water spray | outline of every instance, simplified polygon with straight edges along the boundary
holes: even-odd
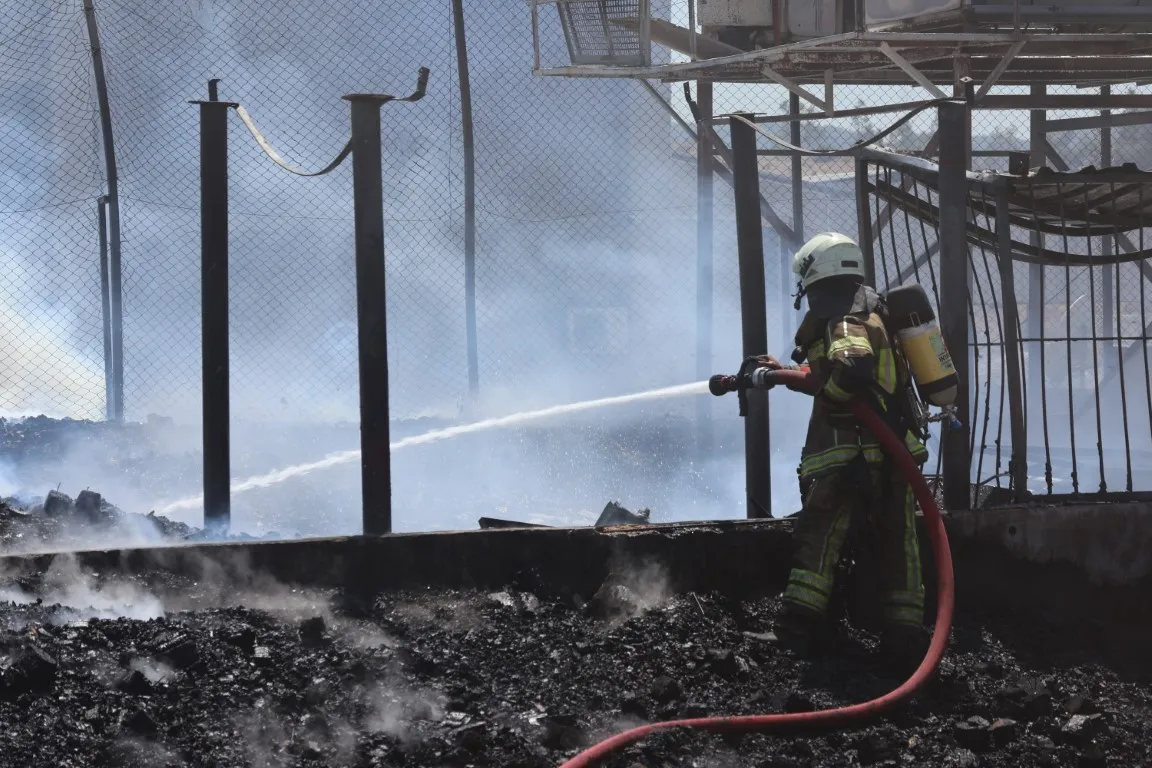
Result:
[[[516,427],[526,423],[607,407],[702,394],[708,391],[708,382],[697,382],[638,393],[591,400],[528,411],[430,431],[419,435],[407,437],[390,443],[390,451],[437,442],[473,433],[502,428]],[[330,454],[316,461],[294,465],[236,482],[231,487],[232,494],[268,487],[314,472],[360,460],[361,451],[354,449]],[[166,515],[177,510],[201,508],[205,499],[201,494],[165,504],[155,510],[155,514]]]

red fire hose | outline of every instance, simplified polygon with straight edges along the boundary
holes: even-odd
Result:
[[[780,732],[802,728],[828,728],[855,725],[880,715],[911,696],[926,683],[936,670],[947,645],[954,610],[954,584],[952,563],[945,527],[933,494],[903,441],[892,432],[880,417],[858,400],[849,404],[857,419],[875,435],[910,485],[923,511],[937,567],[937,611],[934,631],[928,651],[918,668],[905,683],[882,697],[866,702],[835,709],[802,713],[699,718],[652,723],[622,732],[586,750],[564,763],[560,768],[588,768],[613,753],[641,740],[655,732],[677,728],[686,728],[715,732],[757,731],[762,732]],[[806,368],[797,370],[781,370],[773,372],[773,380],[795,391],[815,394],[820,386]]]

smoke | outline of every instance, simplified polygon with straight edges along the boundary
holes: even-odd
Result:
[[[535,78],[528,71],[532,47],[525,4],[514,0],[469,8],[478,183],[477,282],[481,398],[467,395],[458,99],[449,13],[439,6],[349,1],[330,3],[320,24],[306,4],[187,3],[161,15],[140,0],[107,0],[99,14],[115,116],[124,226],[126,400],[131,418],[159,412],[178,421],[141,454],[122,446],[76,445],[57,461],[20,469],[21,476],[76,487],[93,486],[126,510],[141,512],[197,492],[200,482],[198,159],[195,112],[185,101],[202,95],[207,77],[222,77],[222,97],[243,102],[270,141],[292,162],[312,169],[327,164],[348,137],[347,105],[338,97],[356,91],[408,92],[419,64],[432,66],[432,82],[423,102],[386,106],[383,125],[391,405],[399,438],[424,429],[403,419],[435,417],[430,427],[561,403],[645,390],[700,379],[695,359],[695,186],[682,131],[637,83]],[[233,477],[250,477],[359,446],[350,171],[347,167],[319,179],[298,179],[275,169],[237,123],[231,134],[231,349]],[[695,401],[686,400],[585,415],[552,425],[420,446],[392,460],[397,530],[471,528],[482,514],[555,524],[590,523],[608,499],[652,509],[657,520],[744,516],[739,422],[732,402],[713,405],[713,451],[706,459],[695,451]],[[360,528],[359,468],[353,463],[235,498],[233,529],[281,536],[352,533]],[[716,367],[729,368],[740,359],[733,237],[720,185],[716,242]],[[89,325],[80,378],[92,390],[45,389],[44,403],[101,402],[98,325]],[[14,364],[14,370],[44,371],[43,355]],[[200,511],[196,507],[172,510],[178,520],[197,524]],[[33,265],[39,256],[25,246],[14,257]],[[59,304],[77,305],[75,292],[59,291]],[[548,28],[545,44],[561,43],[559,28]],[[46,340],[70,338],[46,325]]]
[[[668,572],[664,566],[654,561],[630,562],[618,560],[609,566],[609,575],[592,599],[592,604],[599,615],[607,621],[606,629],[610,630],[632,619],[662,608],[671,600],[673,593]]]
[[[100,413],[104,403],[103,361],[76,347],[76,328],[80,324],[79,309],[69,293],[53,295],[45,288],[54,282],[54,277],[45,274],[44,265],[28,264],[0,235],[0,256],[5,264],[5,278],[0,283],[0,326],[4,335],[4,343],[0,344],[0,369],[5,372],[0,382],[0,419],[42,414],[62,416],[66,406],[69,413]]]
[[[409,688],[396,680],[368,688],[363,699],[370,711],[364,722],[364,728],[370,732],[386,734],[403,744],[419,737],[412,728],[413,723],[420,721],[439,721],[445,717],[445,698],[434,691]]]
[[[158,618],[164,615],[164,607],[157,597],[129,581],[116,579],[102,579],[96,574],[83,571],[74,555],[62,554],[54,557],[34,591],[18,585],[0,588],[0,601],[26,605],[38,603],[61,606],[67,610],[57,613],[53,618],[59,622],[100,618],[115,618],[122,617],[143,620]],[[2,582],[9,582],[9,576],[3,578]]]

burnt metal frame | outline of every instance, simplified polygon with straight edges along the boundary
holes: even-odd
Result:
[[[1066,33],[1056,31],[1063,22],[1084,21],[1073,9],[1042,14],[1042,18],[1028,20],[996,18],[995,8],[946,13],[929,23],[908,22],[870,30],[861,29],[724,56],[658,65],[643,66],[584,64],[541,69],[538,5],[560,5],[564,0],[531,0],[534,73],[540,76],[659,79],[669,81],[704,79],[728,82],[774,82],[795,90],[806,84],[825,84],[824,100],[802,90],[799,94],[827,112],[834,108],[831,83],[877,84],[888,83],[919,84],[932,93],[938,84],[951,84],[954,57],[970,57],[975,65],[970,74],[984,80],[983,92],[999,81],[1005,84],[1059,83],[1063,82],[1090,85],[1129,81],[1152,73],[1152,63],[1145,54],[1152,46],[1152,35],[1146,31],[1118,33]],[[1093,8],[1090,21],[1136,24],[1145,29],[1152,23],[1152,8]],[[679,41],[661,40],[678,48],[687,39],[689,50],[694,50],[695,31],[672,26]],[[655,41],[643,32],[643,21],[629,26],[650,47]],[[996,28],[1012,20],[1016,28],[1006,31]]]
[[[967,318],[945,307],[949,284],[953,289],[953,303],[965,292],[966,279],[961,282],[957,261],[967,268],[967,254],[973,246],[993,250],[998,256],[999,305],[995,309],[1004,313],[998,320],[1002,334],[1000,342],[976,342],[977,346],[999,346],[1003,348],[1002,376],[1009,403],[1008,412],[1012,446],[1008,469],[1014,501],[1025,497],[1028,460],[1027,426],[1029,409],[1025,393],[1030,389],[1041,396],[1040,408],[1045,409],[1042,366],[1030,365],[1029,378],[1039,389],[1023,387],[1025,373],[1022,358],[1024,344],[1042,345],[1043,326],[1029,322],[1029,333],[1022,333],[1012,265],[1018,261],[1032,264],[1032,270],[1043,270],[1044,266],[1098,266],[1105,273],[1119,264],[1139,259],[1141,271],[1146,281],[1152,282],[1152,251],[1146,250],[1143,240],[1137,245],[1123,232],[1114,227],[1100,231],[1090,230],[1075,235],[1087,242],[1090,250],[1093,238],[1113,238],[1128,253],[1104,252],[1095,257],[1074,260],[1067,254],[1067,241],[1060,252],[1026,246],[1012,239],[1011,226],[1026,226],[1034,234],[1037,220],[1023,222],[1012,210],[1012,190],[1019,184],[1037,184],[1072,185],[1080,183],[1138,184],[1152,187],[1152,172],[1109,172],[1106,183],[1094,172],[1062,173],[1057,177],[1031,177],[1023,179],[1001,174],[951,173],[951,183],[946,178],[947,168],[924,160],[881,150],[864,149],[858,156],[858,195],[865,200],[874,195],[879,202],[883,195],[879,185],[871,183],[866,168],[871,164],[896,170],[905,177],[938,189],[939,206],[921,206],[921,211],[909,211],[912,215],[940,221],[939,239],[945,249],[940,262],[942,273],[941,312],[947,344],[955,350],[956,326],[967,327]],[[1101,337],[1093,330],[1091,337],[1073,337],[1069,328],[1061,341],[1067,344],[1080,340],[1093,341],[1093,367],[1104,386],[1119,375],[1123,392],[1124,363],[1144,349],[1152,336],[1152,322],[1147,323],[1140,336],[1126,336],[1120,332],[1117,318],[1108,318],[1117,323],[1115,334],[1106,331]],[[1104,478],[1104,462],[1099,411],[1099,394],[1097,390],[1095,412],[1097,416],[1096,430],[1101,483],[1099,493],[1081,493],[1076,475],[1076,444],[1074,436],[1070,454],[1073,467],[1074,494],[1051,494],[1052,452],[1049,440],[1045,438],[1045,472],[1050,490],[1044,500],[1096,499],[1114,501],[1133,500],[1149,496],[1148,492],[1133,491],[1131,461],[1127,421],[1125,416],[1125,455],[1128,467],[1126,491],[1108,491]],[[981,211],[984,216],[996,216],[996,231],[981,230],[972,221],[951,221],[943,212],[957,207],[961,210]],[[1114,367],[1102,366],[1094,343],[1115,340],[1117,361]],[[861,206],[861,240],[871,245],[872,217],[866,203]],[[1075,423],[1092,403],[1073,403],[1070,398],[1070,428],[1075,430]],[[951,249],[961,255],[948,255],[948,242],[964,240],[968,243]],[[1118,314],[1119,300],[1109,300],[1105,312]],[[1119,285],[1118,276],[1107,283],[1113,293]],[[968,380],[967,372],[957,365],[962,383]],[[950,262],[953,268],[951,278],[942,279]],[[956,487],[961,481],[958,468],[951,486]],[[949,475],[946,456],[944,478],[947,490]],[[946,490],[946,503],[951,510],[960,499],[948,501]],[[1044,256],[1041,260],[1033,261],[1030,253]],[[1123,347],[1123,341],[1144,342]],[[1152,408],[1152,391],[1148,391],[1149,407]],[[963,196],[958,207],[955,202],[958,194]],[[964,407],[959,412],[968,414],[972,409]],[[1096,279],[1094,271],[1089,273],[1090,282]],[[1066,242],[1069,236],[1066,229],[1062,234]],[[955,362],[968,362],[957,356]],[[924,207],[932,210],[925,216]],[[1046,430],[1047,416],[1042,418]],[[1038,302],[1043,306],[1042,292]],[[978,193],[983,200],[973,199]]]
[[[1033,148],[1032,166],[1042,165],[1043,158],[1052,159],[1059,170],[1069,170],[1048,141],[1044,111],[1048,107],[1083,106],[1088,104],[1104,108],[1117,104],[1118,98],[1103,87],[1099,95],[1049,96],[1043,86],[1036,86],[1028,96],[987,96],[970,104],[970,109],[1018,109],[1022,107],[1032,107],[1031,143]],[[695,131],[680,119],[680,123],[697,141],[698,151],[708,143],[699,138],[711,139],[713,170],[728,182],[731,178],[723,161],[734,167],[732,153],[715,132],[707,119],[700,120]],[[1021,344],[1030,343],[1042,333],[1043,281],[1043,266],[1037,263],[1032,265],[1029,293],[1028,333],[1020,332]],[[880,213],[874,223],[868,214],[859,216],[859,239],[870,261],[873,240],[883,233],[891,214],[890,207]],[[802,196],[803,175],[794,171],[803,152],[796,149],[755,149],[757,156],[787,156],[793,159],[792,189],[795,221],[797,211],[803,209],[795,201]],[[795,229],[788,227],[761,196],[761,210],[764,218],[777,231],[780,241],[798,245],[803,231],[802,226]],[[797,147],[801,144],[796,134],[805,119],[824,119],[826,115],[815,113],[799,114],[790,108],[788,116],[770,116],[758,115],[751,119],[758,123],[788,121],[792,126],[791,144]],[[915,161],[919,159],[870,149],[850,149],[822,154],[856,157],[858,170],[865,155],[903,161]],[[1105,132],[1111,124],[1106,111],[1100,118],[1075,118],[1092,123],[1054,121],[1054,130],[1080,130],[1100,124]],[[1038,408],[1035,396],[1030,407],[1026,392],[1043,393],[1043,389],[1038,383],[1040,374],[1033,365],[1027,373],[1033,384],[1023,389],[1021,407],[1025,410]],[[924,108],[940,102],[916,102],[908,104],[887,105],[854,111],[869,114],[882,114],[912,108]],[[1052,255],[1042,246],[1043,234],[1036,231],[1031,250],[1016,244],[1017,256],[1033,253],[1040,257]],[[1128,96],[1120,105],[1152,107],[1152,96]],[[1117,239],[1119,247],[1128,252],[1130,258],[1143,258],[1142,252],[1122,236]],[[933,135],[921,154],[930,157],[939,153],[940,137],[938,133]],[[999,232],[989,232],[976,241],[994,249],[998,248]],[[930,245],[915,258],[909,269],[914,270],[933,255],[934,247]],[[650,93],[657,97],[668,112],[678,119],[678,112],[645,81]],[[918,169],[930,176],[938,166],[924,160],[918,163]],[[1026,461],[1013,457],[1010,472],[1026,471]],[[1012,156],[1012,152],[991,151],[972,154],[987,156]],[[706,361],[698,343],[698,367],[710,364],[710,351]],[[1138,124],[1152,118],[1152,111],[1133,119],[1127,124]],[[1126,361],[1138,350],[1133,346],[1123,352],[1122,360]],[[1141,263],[1146,279],[1152,280],[1152,267]],[[867,211],[867,197],[857,197],[862,211]],[[1114,375],[1110,367],[1105,370],[1105,385]],[[711,123],[718,123],[731,118],[721,116],[712,118]],[[964,145],[968,143],[969,122],[963,135]],[[982,176],[969,173],[969,181],[978,181]],[[956,492],[955,504],[959,504],[959,492]],[[1145,333],[1152,334],[1151,322]],[[703,172],[698,158],[698,173]],[[964,232],[972,228],[966,223]],[[959,470],[955,470],[956,479],[960,476]]]
[[[746,160],[737,160],[712,128],[731,121],[728,115],[704,116],[693,129],[646,80],[697,80],[699,90],[713,82],[775,82],[791,91],[788,114],[753,116],[756,123],[789,123],[791,147],[754,150],[756,155],[792,158],[793,228],[786,225],[761,195],[761,215],[776,231],[781,243],[798,245],[803,236],[802,213],[803,186],[799,132],[803,121],[887,114],[931,107],[941,102],[937,99],[850,109],[835,109],[835,82],[892,82],[891,73],[879,73],[878,68],[894,69],[904,84],[918,83],[939,95],[934,83],[954,83],[961,74],[983,78],[979,88],[970,93],[962,144],[970,149],[970,110],[1029,110],[1031,166],[1040,166],[1049,158],[1059,169],[1068,171],[1046,137],[1049,132],[1100,129],[1104,145],[1112,126],[1152,124],[1152,95],[1120,95],[1109,92],[1108,84],[1152,79],[1152,33],[1090,34],[1038,33],[1022,29],[1024,15],[1031,24],[1055,21],[1051,11],[1021,8],[1011,17],[1015,31],[990,33],[973,28],[961,30],[856,31],[727,57],[648,67],[575,67],[541,70],[537,6],[557,0],[531,0],[534,73],[541,76],[637,78],[696,142],[698,190],[698,278],[707,270],[708,299],[703,299],[703,281],[698,287],[698,333],[711,332],[711,173],[732,184],[735,167]],[[1021,355],[1029,339],[1043,337],[1044,267],[1036,262],[1029,269],[1027,329],[1017,330]],[[867,195],[858,195],[859,239],[873,270],[872,245],[888,225],[893,209],[891,203],[872,221]],[[1023,412],[1024,424],[1013,423],[1014,435],[1043,404],[1026,398],[1029,391],[1043,395],[1042,372],[1030,365],[1017,407]],[[1044,83],[1066,81],[1102,86],[1099,94],[1049,95]],[[1099,116],[1046,121],[1046,110],[1100,109]],[[1049,256],[1042,232],[1032,232],[1030,249],[1013,244],[1017,255]],[[1010,220],[1007,232],[983,232],[973,244],[1000,251],[1004,236],[1011,240]],[[1019,82],[1033,86],[1028,95],[991,94],[994,86]],[[899,276],[903,279],[931,259],[938,245],[928,245]],[[757,77],[736,76],[723,67],[738,62],[758,63]],[[869,152],[854,148],[823,155],[855,157],[859,180]],[[697,339],[697,368],[708,371],[712,346]],[[1116,237],[1116,246],[1139,259],[1144,254],[1128,238]],[[802,114],[790,102],[802,98],[817,105],[822,111]],[[935,70],[922,66],[933,59],[961,59],[962,72],[954,62]],[[935,134],[921,153],[928,158],[938,154],[940,133]],[[976,23],[999,22],[994,8],[977,12]],[[1127,11],[1092,8],[1091,18],[1098,21],[1101,10],[1119,19]],[[1152,9],[1136,9],[1135,22],[1152,22]],[[823,101],[801,86],[809,84],[824,85]],[[1027,465],[1013,456],[1010,470],[1016,477]],[[971,241],[974,224],[964,221],[960,237]],[[1137,350],[1135,344],[1120,354],[1119,366]],[[1012,156],[1012,152],[969,153],[973,156]],[[1140,262],[1145,279],[1152,281],[1152,266]],[[1042,70],[1046,65],[1063,74],[1058,78]],[[797,76],[788,67],[807,69],[807,76]],[[1100,158],[1106,167],[1111,158],[1105,150]],[[1105,368],[1105,384],[1113,374],[1114,368]],[[1144,110],[1116,115],[1114,109]],[[1124,70],[1107,76],[1116,63]],[[854,62],[855,69],[843,69],[846,62]],[[1152,321],[1143,333],[1152,335]]]
[[[767,311],[762,226],[759,205],[759,171],[756,154],[756,133],[750,125],[734,116],[730,119],[733,158],[732,169],[738,246],[743,348],[745,357],[767,353],[768,348],[767,329]],[[753,390],[747,393],[747,412],[745,416],[745,468],[749,518],[772,517],[769,418],[769,404],[766,392]]]

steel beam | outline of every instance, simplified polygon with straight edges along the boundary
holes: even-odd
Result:
[[[112,121],[102,52],[93,0],[82,0],[90,48],[103,144],[107,187],[106,206],[109,257],[108,278],[112,388],[111,420],[121,422],[124,417],[124,375],[122,273],[120,200],[118,190],[118,174]]]
[[[706,380],[713,373],[714,256],[714,199],[713,152],[705,130],[696,130],[697,187],[696,334],[696,380]],[[712,447],[712,426],[711,422],[712,404],[705,398],[697,398],[696,410],[697,446],[700,457],[710,456]],[[697,106],[700,124],[703,128],[712,119],[713,103],[713,87],[711,82],[701,81],[697,84]]]
[[[988,75],[977,91],[975,97],[977,101],[983,98],[999,80],[1013,60],[1018,55],[1025,45],[1027,41],[1021,40],[1011,47],[992,71]]]
[[[939,193],[940,207],[940,305],[941,323],[946,345],[951,350],[958,375],[957,411],[963,423],[961,428],[941,430],[944,498],[945,508],[951,511],[967,510],[971,505],[971,457],[969,445],[972,412],[970,406],[968,285],[970,256],[967,238],[968,184],[965,167],[969,112],[966,104],[958,101],[940,103],[938,110],[940,149]]]
[[[1105,267],[1102,272],[1102,283],[1101,287],[1105,332],[1106,336],[1118,335],[1119,330],[1115,328],[1116,322],[1114,311],[1114,298],[1113,269]],[[1111,123],[1112,111],[1102,110],[1100,116],[1105,121],[1100,130],[1100,161],[1102,169],[1112,167],[1112,128]],[[1101,255],[1106,258],[1113,256],[1113,239],[1106,236],[1101,238]],[[1117,361],[1109,353],[1105,358],[1105,370],[1111,369]],[[1101,86],[1101,96],[1111,95],[1111,86]],[[1120,345],[1119,341],[1107,341],[1105,346]]]
[[[762,66],[759,71],[768,79],[784,87],[793,94],[803,98],[827,114],[833,114],[833,106],[826,101],[818,98],[814,96],[805,89],[788,78],[776,72],[771,68],[767,66]]]
[[[97,211],[99,262],[101,289],[101,295],[105,388],[105,419],[113,422],[115,418],[112,331],[110,305],[108,267],[107,196],[101,196],[97,202]]]
[[[215,80],[209,83],[209,100],[199,102],[200,126],[201,264],[202,406],[204,529],[218,535],[227,533],[230,526],[230,392],[229,347],[229,224],[228,115],[235,104],[218,101]]]
[[[941,99],[946,98],[946,94],[926,77],[910,62],[903,57],[887,43],[881,43],[880,48],[881,53],[889,59],[910,78],[926,90],[936,98]]]
[[[979,109],[1010,110],[1089,110],[1114,109],[1152,109],[1152,94],[1117,94],[1105,97],[1095,94],[1057,94],[1036,96],[1014,95],[989,95],[984,97],[979,104]]]
[[[1028,309],[1026,321],[1026,333],[1031,338],[1042,338],[1044,330],[1045,290],[1045,267],[1041,264],[1029,264],[1028,269]],[[1041,362],[1044,351],[1042,343],[1029,343],[1026,358],[1026,391],[1032,395],[1028,399],[1029,406],[1028,423],[1041,424],[1045,382],[1042,375]],[[1045,165],[1048,146],[1046,135],[1046,114],[1040,110],[1033,110],[1029,112],[1030,154],[1030,165],[1035,168]],[[1029,236],[1031,245],[1037,249],[1044,248],[1044,235],[1034,229]],[[1046,85],[1033,85],[1030,95],[1034,98],[1043,98],[1046,92]]]
[[[765,273],[761,219],[759,208],[759,175],[756,153],[756,133],[750,125],[732,116],[730,120],[732,142],[734,191],[739,263],[743,348],[745,357],[766,353],[768,348]],[[769,425],[769,404],[766,392],[751,389],[747,394],[748,409],[745,419],[745,443],[747,514],[749,518],[771,517],[771,475]]]
[[[1003,336],[1010,416],[1011,449],[1010,472],[1014,501],[1021,501],[1027,486],[1027,438],[1026,415],[1024,411],[1022,369],[1018,325],[1019,320],[1014,278],[1014,267],[1010,217],[1006,215],[1009,210],[1007,188],[998,189],[996,201],[996,223],[998,260],[1002,308]]]
[[[1060,132],[1103,129],[1107,127],[1134,126],[1152,124],[1152,111],[1143,111],[1114,114],[1109,110],[1102,110],[1099,116],[1046,120],[1046,130],[1048,134]]]
[[[791,267],[792,256],[805,239],[804,178],[802,156],[798,151],[791,154],[791,169],[792,223],[796,239],[795,244],[780,240],[780,260],[779,267],[780,285],[782,350],[791,348],[794,332],[794,320],[784,321],[783,318],[794,318],[793,313],[789,312],[791,299],[790,290],[793,280],[793,275]],[[802,123],[797,118],[790,122],[790,142],[793,146],[802,147]],[[797,95],[791,94],[789,101],[789,114],[795,118],[801,114],[801,106]]]
[[[343,97],[351,104],[351,133],[353,177],[361,435],[362,519],[364,535],[390,534],[392,527],[390,457],[389,390],[387,328],[387,309],[381,150],[381,106],[392,98],[365,94],[354,94]]]
[[[476,265],[475,261],[476,235],[475,206],[475,157],[471,94],[463,0],[452,0],[455,44],[457,57],[462,134],[464,197],[464,299],[469,394],[473,401],[479,396],[479,371],[476,302]]]
[[[1013,8],[991,5],[972,5],[967,11],[976,23],[1006,22],[1010,21],[1023,23],[1040,22],[1055,24],[1073,24],[1078,23],[1101,24],[1127,24],[1152,23],[1152,7],[1108,6],[1087,3],[1077,6],[1033,5],[1022,5],[1017,2]]]
[[[876,286],[876,268],[874,252],[875,237],[873,233],[871,215],[869,185],[869,166],[867,161],[859,155],[855,162],[855,178],[854,185],[856,196],[858,241],[864,256],[866,282],[870,285]]]

